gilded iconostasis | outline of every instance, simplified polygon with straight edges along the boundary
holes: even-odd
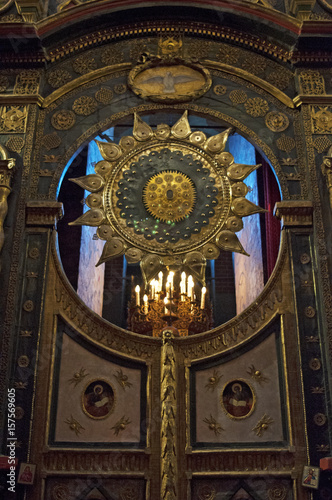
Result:
[[[330,66],[332,7],[327,1],[238,0],[231,2],[140,4],[107,1],[9,2],[0,5],[3,66],[0,70],[0,236],[3,331],[1,342],[1,381],[3,403],[3,440],[0,490],[6,499],[29,500],[292,500],[332,498],[329,468],[330,444],[330,343],[331,311],[332,74]],[[9,466],[10,452],[15,458],[12,471]]]

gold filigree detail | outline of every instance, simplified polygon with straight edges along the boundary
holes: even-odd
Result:
[[[72,80],[72,77],[69,72],[63,69],[57,69],[50,72],[47,78],[47,80],[50,86],[54,88],[59,88],[61,87]]]
[[[281,90],[285,90],[289,85],[292,78],[293,78],[293,74],[288,70],[284,68],[280,67],[277,71],[272,71],[266,78],[267,81]]]
[[[314,422],[317,426],[321,427],[322,426],[327,422],[327,418],[325,414],[321,413],[316,413],[314,416]]]
[[[69,488],[65,485],[61,484],[56,484],[52,489],[52,493],[51,491],[52,496],[52,500],[69,500],[70,496],[71,496]]]
[[[209,419],[207,417],[202,421],[208,425],[209,430],[213,431],[216,436],[220,435],[224,429],[221,426],[211,414]]]
[[[69,416],[64,422],[64,423],[68,424],[71,431],[75,432],[76,436],[80,436],[78,435],[84,430],[86,429],[71,415],[70,419]]]
[[[22,153],[21,152],[25,144],[25,140],[21,137],[11,137],[6,143],[6,147],[11,151],[18,153]]]
[[[255,426],[252,430],[253,430],[258,437],[261,437],[268,429],[274,421],[273,419],[266,414],[263,415],[263,416]]]
[[[168,170],[155,175],[148,180],[143,190],[143,201],[148,212],[155,218],[164,222],[177,222],[183,219],[192,212],[195,203],[196,195],[196,191],[193,183],[189,177],[179,172]]]
[[[129,424],[131,423],[130,419],[125,417],[126,416],[122,416],[120,420],[112,427],[111,426],[111,430],[114,430],[114,435],[118,436],[119,433],[124,431]]]
[[[120,386],[124,391],[127,387],[129,388],[133,385],[130,381],[129,383],[129,379],[128,375],[124,374],[122,370],[123,369],[120,369],[114,374],[113,375],[116,379]]]
[[[53,114],[51,121],[53,127],[58,130],[68,130],[74,126],[76,119],[75,114],[73,111],[67,110],[59,110]]]
[[[30,362],[30,361],[29,357],[25,355],[21,355],[18,359],[17,362],[18,366],[22,368],[25,368],[29,366]]]
[[[325,392],[325,390],[323,386],[315,386],[311,387],[311,393],[314,394],[324,394]]]
[[[282,134],[282,135],[276,142],[277,147],[282,151],[284,151],[288,153],[294,149],[295,145],[295,140],[291,137],[287,136],[284,134]]]
[[[287,490],[285,486],[280,483],[275,483],[273,486],[268,489],[268,496],[269,500],[283,500],[286,498],[287,494]]]
[[[126,93],[127,89],[127,85],[125,84],[118,84],[114,86],[114,93],[120,95]]]
[[[316,371],[320,370],[321,368],[321,360],[318,358],[311,358],[309,362],[309,366],[311,370]]]
[[[42,144],[49,152],[49,150],[58,148],[61,143],[61,139],[56,132],[53,132],[53,133],[45,135],[42,139]]]
[[[329,109],[329,107],[319,107],[315,113],[315,108],[313,105],[311,109],[312,126],[312,130],[313,134],[332,134],[332,113]]]
[[[111,65],[118,64],[124,61],[124,56],[123,52],[113,46],[109,46],[104,49],[101,55],[101,62],[105,65]]]
[[[0,111],[0,132],[7,133],[20,133],[25,132],[27,119],[27,106],[3,106]]]
[[[97,64],[94,58],[90,57],[86,55],[81,55],[74,60],[72,64],[73,70],[77,73],[81,75],[87,74],[88,73],[97,69]]]
[[[265,382],[269,382],[269,378],[265,377],[261,371],[256,369],[254,365],[252,365],[248,368],[247,372],[251,377],[261,385]]]
[[[86,373],[86,372],[85,368],[81,368],[80,371],[74,373],[74,375],[69,379],[68,380],[69,383],[73,383],[75,387],[88,375],[90,374]]]
[[[59,155],[44,155],[44,159],[43,162],[46,163],[57,163],[61,161],[61,156]]]
[[[261,98],[257,97],[253,98],[249,98],[244,104],[246,112],[250,115],[254,117],[256,117],[265,116],[269,108],[267,101]]]
[[[19,381],[15,381],[14,384],[15,389],[21,390],[22,389],[26,389],[28,384],[27,382]]]
[[[112,101],[113,97],[113,92],[110,88],[106,87],[103,87],[95,93],[95,99],[99,102],[103,104],[108,104]]]
[[[213,91],[216,95],[224,95],[227,91],[227,87],[219,84],[214,86]]]
[[[83,96],[78,98],[74,101],[72,108],[74,112],[78,115],[87,116],[95,112],[98,106],[97,102],[96,101],[93,97],[87,96]]]
[[[24,22],[23,18],[17,15],[13,14],[7,14],[9,15],[5,15],[0,18],[0,23],[20,23]]]
[[[316,95],[320,95],[325,94],[325,83],[324,78],[319,71],[313,70],[309,70],[303,71],[299,74],[300,89],[303,94]]]
[[[319,453],[326,453],[330,451],[330,445],[328,444],[317,444],[316,447],[316,451]]]
[[[321,136],[323,137],[316,137],[313,143],[314,148],[316,149],[318,153],[322,153],[328,149],[331,145],[331,142],[329,138],[325,136]]]
[[[161,54],[165,56],[169,56],[173,57],[175,55],[179,53],[182,48],[183,42],[180,36],[162,37],[162,35],[159,39],[158,44],[159,49]]]
[[[0,75],[0,92],[4,92],[9,86],[10,85],[9,80],[5,75]]]
[[[17,76],[15,84],[13,91],[14,94],[26,95],[27,94],[37,94],[39,90],[40,76],[39,72],[35,70],[26,70],[28,71],[23,71]]]
[[[197,493],[198,495],[199,500],[214,500],[216,495],[216,491],[214,487],[209,484],[205,484],[205,485],[200,486]]]
[[[211,389],[213,392],[221,379],[223,375],[219,375],[219,372],[216,370],[214,370],[212,375],[208,378],[208,381],[205,387],[208,391],[209,390]]]
[[[137,489],[132,486],[125,486],[125,487],[121,489],[120,494],[121,496],[121,500],[137,500]]]
[[[289,120],[287,116],[283,113],[275,111],[270,111],[265,117],[265,122],[267,127],[274,132],[281,132],[285,130],[286,130],[289,125]]]
[[[199,59],[204,59],[208,58],[210,50],[210,43],[209,41],[201,40],[191,40],[188,45],[187,50],[189,55],[192,57]]]
[[[249,54],[251,53],[247,54],[241,66],[244,70],[255,75],[258,75],[265,72],[266,66],[266,60],[262,57],[255,54]]]
[[[233,65],[237,63],[240,56],[240,50],[237,48],[224,44],[220,49],[218,54],[217,55],[217,60],[225,64],[229,65]]]
[[[247,100],[247,93],[242,90],[232,90],[229,95],[229,99],[231,100],[234,105],[241,104],[245,103]]]

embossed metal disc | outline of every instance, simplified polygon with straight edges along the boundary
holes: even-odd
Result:
[[[194,250],[206,243],[218,233],[230,213],[231,197],[231,184],[226,175],[220,175],[217,164],[210,155],[197,146],[189,143],[185,145],[178,142],[167,142],[156,140],[125,156],[114,169],[107,182],[104,194],[105,213],[110,224],[129,244],[147,252],[155,252],[160,255],[181,254]]]
[[[143,190],[143,201],[147,210],[154,218],[164,222],[170,221],[175,222],[182,220],[193,211],[196,197],[196,192],[195,187],[191,179],[182,173],[176,171],[166,170],[151,177],[146,184]]]

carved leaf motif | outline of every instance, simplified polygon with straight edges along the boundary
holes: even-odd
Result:
[[[216,238],[216,242],[218,246],[224,250],[229,251],[240,253],[249,256],[249,254],[245,251],[236,234],[229,230],[225,230],[220,232]]]
[[[238,199],[234,199],[231,208],[234,213],[239,216],[242,217],[248,216],[257,213],[261,213],[266,212],[266,210],[256,205],[248,200],[244,198],[236,198]]]
[[[74,221],[69,223],[69,225],[85,225],[95,227],[99,226],[102,222],[104,220],[105,216],[103,211],[99,209],[91,209]]]
[[[231,180],[238,181],[242,181],[248,176],[255,170],[261,166],[261,164],[255,165],[251,165],[239,164],[235,163],[228,167],[227,171],[227,175]]]
[[[104,184],[104,182],[103,178],[96,174],[91,174],[89,175],[77,178],[70,178],[69,180],[77,184],[84,189],[91,192],[96,192],[103,188]]]
[[[116,144],[112,142],[105,142],[95,141],[97,144],[99,149],[102,156],[105,160],[114,161],[118,159],[121,156],[122,152],[121,148]]]

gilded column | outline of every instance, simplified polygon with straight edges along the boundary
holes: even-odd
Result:
[[[173,328],[165,328],[162,333],[163,344],[161,356],[161,500],[175,500],[178,498],[177,491],[178,472],[177,463],[177,438],[176,415],[177,394],[176,385],[177,381],[176,370],[175,355],[173,343],[174,334],[173,333]]]

